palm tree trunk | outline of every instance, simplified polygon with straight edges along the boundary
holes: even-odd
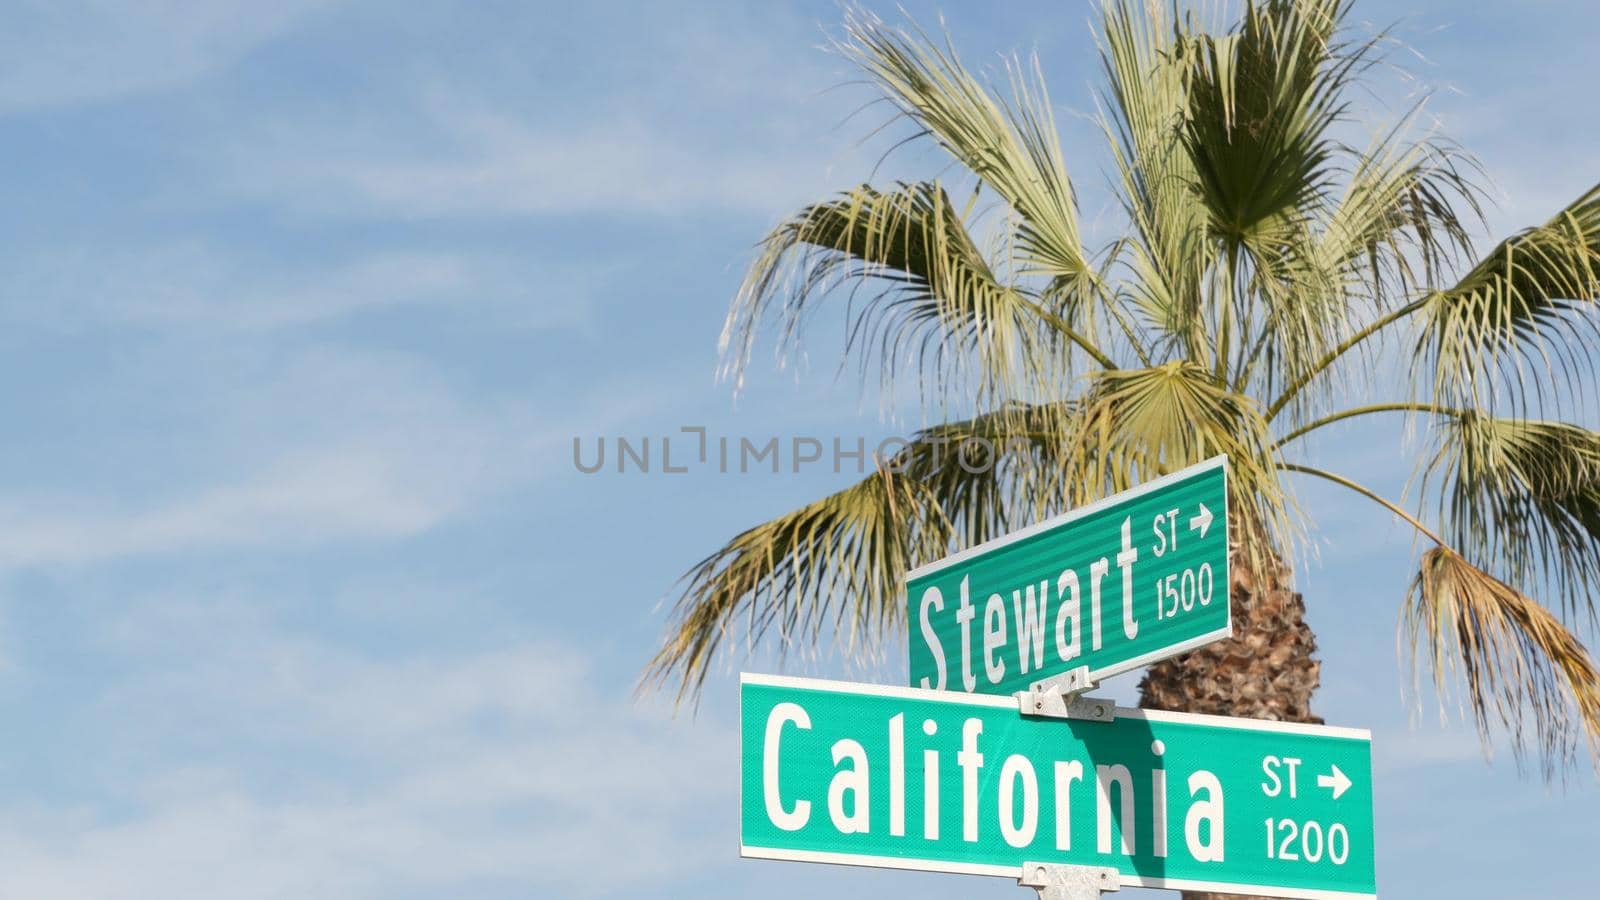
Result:
[[[1319,724],[1323,720],[1311,713],[1310,702],[1320,680],[1320,662],[1313,658],[1317,643],[1304,618],[1303,596],[1290,588],[1290,570],[1275,553],[1260,554],[1265,560],[1257,569],[1248,565],[1250,554],[1231,548],[1230,598],[1235,636],[1150,667],[1140,684],[1141,705],[1146,708]],[[1183,900],[1239,900],[1239,896],[1185,891]]]

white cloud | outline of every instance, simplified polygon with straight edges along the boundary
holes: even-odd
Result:
[[[9,6],[0,46],[0,110],[29,109],[123,97],[180,85],[232,63],[262,42],[284,32],[306,13],[326,4],[326,0],[291,0],[269,3],[234,1],[196,4],[155,0],[111,3],[100,0],[47,0]]]
[[[190,606],[156,602],[113,622],[104,652],[139,660],[140,671],[100,697],[101,722],[120,738],[84,752],[86,770],[104,762],[116,775],[94,786],[104,799],[69,810],[0,806],[0,843],[7,895],[52,898],[396,897],[483,883],[511,885],[513,895],[634,894],[727,856],[720,829],[736,805],[735,734],[717,721],[675,722],[628,703],[625,687],[605,689],[592,661],[558,640],[525,642],[463,655],[375,660],[322,641],[274,629],[245,608],[212,602]],[[190,750],[194,724],[203,722],[207,751]],[[204,631],[181,627],[189,615],[208,625]],[[151,748],[149,760],[128,756],[137,747]]]
[[[0,499],[0,534],[6,535],[0,561],[9,566],[95,563],[130,556],[280,544],[302,545],[339,538],[389,538],[417,533],[457,510],[479,492],[493,454],[511,455],[537,432],[528,415],[496,417],[489,404],[478,408],[451,394],[414,363],[329,348],[291,354],[264,381],[249,363],[230,371],[224,348],[215,359],[190,360],[211,374],[211,391],[170,458],[154,461],[148,475],[172,474],[174,487],[137,501],[111,501],[119,492],[87,484],[57,491],[15,492]],[[195,471],[193,459],[209,457],[212,472]]]
[[[526,329],[589,327],[593,299],[619,271],[617,264],[523,258],[488,251],[396,250],[351,253],[335,261],[252,259],[245,253],[195,239],[134,247],[29,248],[0,259],[0,275],[10,287],[0,302],[0,315],[17,322],[66,330],[131,324],[174,331],[205,330],[215,334],[274,331],[352,318],[363,314],[398,308],[430,308],[463,320],[491,318],[502,326]]]
[[[440,372],[416,359],[331,344],[266,356],[225,342],[209,353],[181,360],[180,368],[121,387],[131,397],[165,396],[205,371],[207,390],[184,399],[189,408],[163,408],[175,431],[160,438],[157,458],[128,460],[154,488],[128,499],[123,467],[104,474],[104,484],[78,476],[62,486],[10,490],[0,495],[0,567],[92,564],[129,557],[250,548],[303,547],[335,540],[382,540],[415,535],[467,510],[485,498],[535,484],[566,459],[572,434],[603,433],[639,410],[662,401],[658,387],[594,403],[585,392],[566,395],[570,408],[540,398],[537,391],[486,393],[454,385]]]
[[[269,183],[250,187],[311,210],[334,212],[355,208],[363,213],[419,217],[634,213],[662,215],[720,209],[772,214],[796,201],[795,178],[818,169],[815,160],[780,152],[748,152],[694,140],[626,114],[567,128],[540,127],[506,112],[473,107],[460,98],[428,104],[426,122],[433,131],[452,136],[449,151],[399,156],[369,147],[346,155],[275,150],[276,162],[243,164],[245,182],[269,172]],[[405,146],[401,141],[385,140],[386,147]]]
[[[285,460],[270,471],[143,508],[72,508],[70,497],[0,505],[0,534],[6,534],[0,564],[11,566],[93,562],[133,555],[287,542],[305,545],[334,537],[392,537],[418,533],[452,511],[456,498],[430,484],[426,488],[407,476],[415,461],[400,459],[376,446],[324,447],[313,456]]]
[[[561,28],[604,31],[620,78],[590,80],[556,49],[496,69],[496,78],[468,82],[450,71],[419,64],[414,81],[391,84],[384,102],[354,109],[316,105],[262,110],[253,123],[232,130],[195,158],[236,196],[312,215],[435,218],[632,214],[675,217],[712,212],[752,213],[771,218],[864,176],[877,152],[851,146],[850,137],[870,131],[871,121],[846,129],[835,128],[859,105],[862,95],[827,91],[849,77],[841,61],[808,46],[821,36],[815,24],[772,6],[755,13],[729,9],[697,15],[643,8],[620,24],[604,11],[572,6],[553,13]],[[843,181],[828,172],[830,158],[853,171]]]

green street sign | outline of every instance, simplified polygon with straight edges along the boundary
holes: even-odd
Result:
[[[1112,722],[1023,716],[1012,698],[748,674],[741,677],[741,856],[1019,878],[1024,863],[1115,868],[1126,886],[1328,899],[1375,896],[1370,734],[1359,730],[1117,708]]]
[[[911,686],[981,693],[1015,693],[1051,676],[1086,667],[1092,682],[1178,654],[1230,635],[1226,457],[1216,458],[912,571],[907,577],[909,672]]]

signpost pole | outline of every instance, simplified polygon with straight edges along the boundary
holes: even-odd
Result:
[[[1023,865],[1019,885],[1036,889],[1039,900],[1100,900],[1103,893],[1120,890],[1120,874],[1113,868],[1034,863],[1030,862]]]
[[[1018,692],[1019,713],[1027,715],[1105,722],[1114,721],[1115,701],[1083,696],[1096,686],[1086,665],[1032,684],[1029,690]],[[1102,893],[1120,890],[1120,873],[1114,868],[1025,862],[1018,884],[1037,890],[1039,900],[1101,900]]]

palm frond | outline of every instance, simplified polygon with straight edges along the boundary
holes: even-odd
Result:
[[[1419,106],[1410,117],[1367,148],[1350,153],[1351,177],[1319,231],[1315,251],[1318,267],[1364,285],[1376,312],[1434,282],[1438,274],[1471,247],[1468,223],[1483,216],[1478,189],[1467,173],[1477,164],[1448,142],[1433,136],[1413,141],[1406,137],[1409,120],[1421,111]]]
[[[1325,341],[1330,332],[1347,341],[1361,322],[1379,321],[1402,300],[1408,300],[1471,249],[1467,223],[1482,216],[1478,189],[1467,174],[1477,163],[1435,135],[1411,140],[1406,119],[1362,151],[1341,146],[1336,153],[1352,173],[1338,196],[1326,199],[1325,210],[1286,255],[1285,276],[1268,294],[1268,325],[1280,339],[1265,344],[1262,358],[1252,363],[1262,375],[1256,388],[1271,396],[1288,384],[1309,384],[1317,389],[1286,394],[1292,421],[1303,422],[1327,410],[1329,402],[1352,393],[1352,386],[1338,377],[1367,373],[1371,368],[1358,366],[1326,371],[1337,356]]]
[[[1535,752],[1548,778],[1575,758],[1581,744],[1600,756],[1600,674],[1585,647],[1549,611],[1510,586],[1479,569],[1453,550],[1438,546],[1425,554],[1408,594],[1401,628],[1410,640],[1413,664],[1425,657],[1442,694],[1448,691],[1456,671],[1464,681],[1465,698],[1486,744],[1497,726],[1505,728],[1520,759]]]
[[[1491,406],[1502,392],[1511,391],[1519,409],[1531,408],[1526,392],[1531,387],[1538,402],[1551,384],[1575,389],[1593,373],[1593,351],[1600,324],[1594,305],[1600,298],[1600,188],[1596,186],[1541,226],[1525,230],[1502,242],[1452,287],[1431,294],[1420,311],[1424,321],[1417,359],[1435,372],[1431,380],[1442,403]],[[1550,391],[1552,399],[1566,392]]]
[[[868,293],[864,302],[851,304],[846,354],[855,352],[864,368],[878,359],[880,381],[889,389],[900,366],[909,361],[927,389],[971,388],[982,396],[1015,389],[1018,384],[1037,385],[1061,371],[1061,336],[1037,316],[1037,302],[997,280],[945,191],[936,181],[896,185],[888,191],[861,185],[830,201],[811,205],[773,231],[765,241],[727,318],[722,337],[727,372],[739,377],[748,361],[756,334],[768,317],[778,319],[782,346],[796,346],[801,328],[819,300],[843,284]]]
[[[1309,248],[1316,218],[1337,183],[1340,157],[1333,129],[1348,107],[1346,88],[1369,61],[1370,42],[1352,47],[1342,44],[1340,26],[1349,6],[1347,0],[1304,0],[1300,2],[1247,3],[1239,29],[1221,35],[1200,33],[1183,37],[1177,49],[1187,63],[1185,76],[1188,95],[1181,139],[1195,171],[1194,194],[1225,262],[1210,303],[1218,373],[1294,370],[1325,354],[1349,316],[1332,274],[1317,266]],[[1253,365],[1263,355],[1268,365]]]
[[[1473,559],[1493,560],[1502,577],[1527,589],[1545,587],[1558,598],[1558,606],[1570,615],[1586,612],[1590,625],[1595,624],[1596,593],[1600,591],[1600,434],[1566,423],[1489,416],[1469,411],[1449,416],[1434,430],[1438,446],[1424,473],[1424,491],[1431,481],[1437,485],[1441,517],[1451,544]]]
[[[742,627],[751,647],[776,630],[780,650],[819,644],[826,625],[834,627],[839,640],[859,648],[899,614],[899,579],[934,545],[944,544],[936,519],[927,518],[928,498],[916,483],[881,470],[854,485],[741,533],[689,571],[665,641],[645,672],[646,682],[679,681],[678,700],[697,694],[719,650]]]
[[[1252,398],[1232,392],[1206,369],[1193,363],[1177,361],[1149,368],[1097,373],[1087,396],[1083,424],[1075,429],[1067,457],[1070,483],[1082,486],[1077,490],[1096,494],[1119,491],[1219,454],[1230,457],[1231,508],[1245,525],[1269,538],[1289,538],[1291,501],[1277,477],[1270,435],[1258,404]]]
[[[1206,273],[1216,260],[1216,243],[1208,239],[1205,208],[1194,199],[1192,185],[1198,180],[1190,157],[1179,138],[1186,109],[1185,62],[1175,51],[1175,32],[1160,5],[1118,0],[1103,5],[1104,26],[1100,52],[1107,79],[1099,121],[1110,149],[1121,200],[1134,233],[1122,243],[1125,261],[1134,276],[1124,287],[1133,307],[1142,313],[1146,325],[1192,355],[1207,339],[1202,307]]]
[[[1179,49],[1188,62],[1186,120],[1181,137],[1195,168],[1197,193],[1209,214],[1211,230],[1232,245],[1265,247],[1316,203],[1331,185],[1335,143],[1329,131],[1345,109],[1344,90],[1363,54],[1343,52],[1333,41],[1348,0],[1308,0],[1296,3],[1274,2],[1248,4],[1240,30],[1220,35],[1200,34],[1186,39]]]
[[[749,647],[775,635],[778,651],[818,646],[829,628],[847,652],[860,657],[903,620],[902,578],[912,568],[1061,511],[1069,498],[1060,454],[1081,412],[1074,404],[1015,406],[924,430],[857,484],[742,532],[685,574],[666,639],[645,672],[646,683],[679,682],[678,700],[697,694],[718,652],[739,631]]]
[[[1037,65],[1014,61],[1009,65],[1010,98],[998,96],[963,66],[953,48],[918,30],[894,29],[869,13],[854,9],[847,17],[844,37],[835,48],[860,68],[892,104],[1005,201],[1016,214],[1016,247],[1023,264],[1022,274],[1039,274],[1051,279],[1080,280],[1093,277],[1094,270],[1082,245],[1076,203],[1046,87]]]

